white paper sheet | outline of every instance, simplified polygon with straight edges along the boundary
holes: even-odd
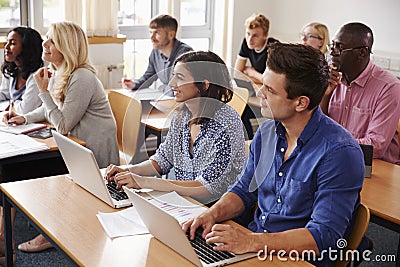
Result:
[[[112,238],[116,237],[134,235],[150,233],[144,224],[139,215],[134,207],[130,207],[121,211],[109,213],[102,213],[100,212],[96,215],[107,234]]]
[[[152,192],[148,194],[153,198],[149,201],[176,218],[179,223],[182,223],[187,220],[195,217],[203,213],[206,209],[206,208],[193,203],[184,198],[175,192],[172,192],[160,195],[155,195],[158,193]]]
[[[110,213],[103,213],[99,212],[97,216],[99,220],[106,232],[111,238],[131,235],[144,234],[149,232],[136,210],[134,206],[124,210]],[[178,222],[181,223],[189,219],[197,216],[204,212],[206,208],[193,203],[187,200],[175,192],[166,193],[164,192],[153,191],[148,193],[147,199],[155,205],[159,207],[177,219]]]
[[[7,100],[3,101],[0,101],[0,111],[2,111],[6,110],[6,109],[9,105],[9,101]]]
[[[0,159],[14,156],[19,155],[40,151],[48,149],[47,145],[43,143],[37,141],[25,135],[17,135],[4,132],[0,132]]]

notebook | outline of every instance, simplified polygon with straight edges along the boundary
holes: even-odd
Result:
[[[255,92],[252,82],[248,80],[238,79],[240,78],[234,78],[235,82],[238,87],[240,87],[248,89],[249,93],[250,98],[251,97],[256,95]]]
[[[249,253],[237,255],[223,251],[214,251],[211,246],[206,244],[204,239],[201,238],[201,242],[200,246],[211,247],[211,251],[209,251],[202,253],[200,251],[199,245],[192,245],[192,242],[182,230],[181,226],[175,218],[159,207],[151,203],[150,201],[125,187],[123,187],[129,198],[133,204],[145,225],[153,236],[197,266],[220,266],[229,264],[256,256],[256,253]],[[215,256],[210,253],[218,253]]]
[[[33,131],[41,129],[46,127],[46,125],[45,124],[37,123],[33,123],[18,125],[6,125],[4,122],[0,123],[0,131],[6,132],[14,134],[26,134]]]
[[[115,189],[115,183],[113,186],[109,185],[107,187],[107,182],[101,173],[92,151],[55,131],[51,131],[56,142],[61,154],[70,174],[72,180],[80,186],[98,198],[114,208],[118,208],[130,206],[131,202],[123,191],[117,192],[109,191]]]

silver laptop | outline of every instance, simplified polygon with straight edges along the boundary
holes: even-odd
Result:
[[[131,202],[124,192],[116,190],[115,186],[108,185],[99,168],[92,151],[55,131],[51,131],[55,140],[73,181],[86,190],[109,205],[115,208],[130,206]]]
[[[211,245],[206,244],[204,238],[196,238],[196,240],[190,240],[182,230],[181,226],[175,218],[160,208],[149,202],[150,201],[125,187],[123,187],[129,198],[135,207],[141,218],[151,234],[156,238],[184,257],[197,266],[220,266],[229,264],[256,256],[256,253],[249,253],[237,255],[223,251],[214,251]]]

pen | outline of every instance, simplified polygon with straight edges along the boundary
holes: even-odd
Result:
[[[9,124],[8,121],[11,119],[13,106],[13,101],[14,100],[10,99],[9,104],[8,115],[8,119],[7,124],[9,128]]]

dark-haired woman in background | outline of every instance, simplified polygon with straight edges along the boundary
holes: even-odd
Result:
[[[42,44],[43,41],[39,33],[34,29],[27,27],[16,27],[9,32],[7,38],[4,49],[4,62],[1,67],[2,74],[3,74],[0,90],[0,101],[11,100],[15,111],[20,114],[25,114],[39,107],[42,103],[38,95],[39,91],[35,81],[33,77],[33,73],[43,66],[43,61],[41,58],[43,49]]]

